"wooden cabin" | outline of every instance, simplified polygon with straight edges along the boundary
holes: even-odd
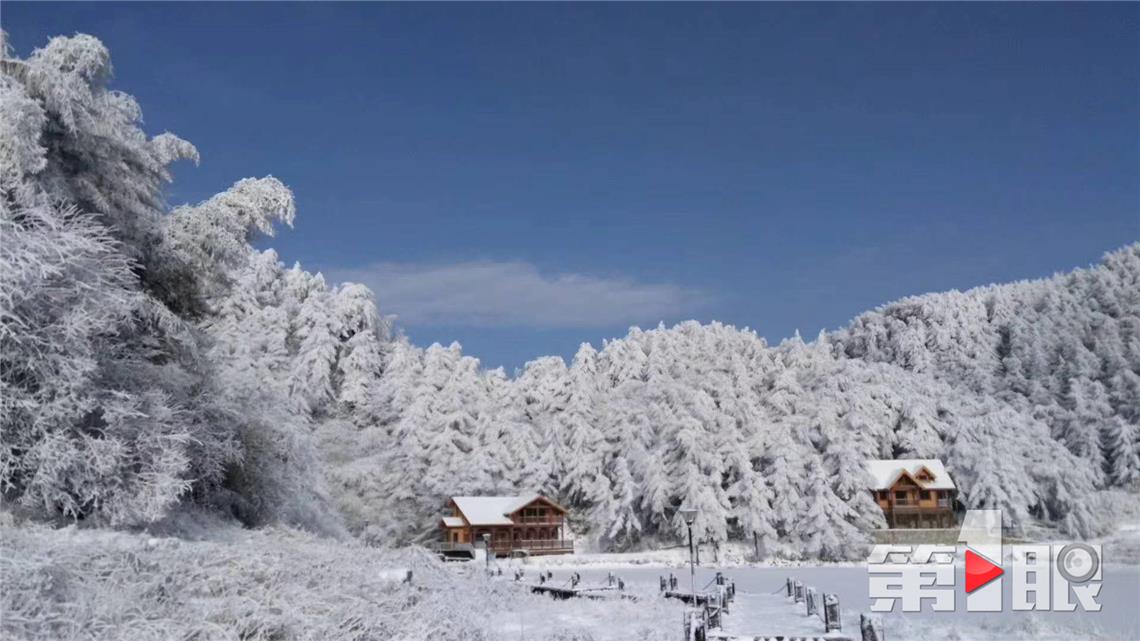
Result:
[[[523,496],[481,496],[451,497],[448,506],[450,514],[440,520],[442,539],[439,549],[443,551],[472,550],[476,543],[482,544],[485,534],[490,535],[489,550],[497,556],[565,554],[573,552],[573,543],[566,538],[566,508],[536,493]]]
[[[885,517],[890,528],[950,528],[956,525],[955,511],[956,487],[941,461],[937,459],[903,459],[899,460],[866,460],[866,468],[873,481],[871,490]]]

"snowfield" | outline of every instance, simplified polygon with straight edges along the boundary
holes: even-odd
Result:
[[[501,562],[502,576],[487,577],[482,563],[441,563],[420,547],[390,551],[315,536],[290,529],[209,528],[209,540],[190,540],[120,532],[12,524],[8,517],[0,528],[0,637],[13,640],[115,641],[320,639],[325,640],[486,640],[679,641],[683,606],[658,596],[658,576],[675,573],[683,589],[688,583],[682,548],[624,554],[590,554]],[[1101,613],[891,614],[883,620],[890,641],[1007,641],[1039,639],[1140,640],[1134,608],[1140,589],[1140,564],[1106,564]],[[777,593],[788,576],[841,596],[845,632],[857,631],[859,612],[868,610],[865,568],[856,563],[751,565],[732,561],[742,548],[724,550],[725,573],[736,582],[739,596],[726,624],[729,630],[742,633],[817,633],[822,626]],[[610,571],[623,579],[631,599],[557,601],[528,593],[526,586],[548,569],[556,586],[580,572],[583,586],[602,585]],[[1138,528],[1127,525],[1106,546],[1106,558],[1120,545],[1133,545]],[[714,568],[698,567],[698,588],[711,580]],[[518,567],[526,573],[518,585],[511,578]]]
[[[1122,495],[1116,505],[1124,519],[1112,535],[1093,541],[1102,545],[1105,564],[1103,587],[1098,600],[1104,606],[1100,613],[1041,613],[1005,612],[997,614],[966,613],[960,595],[953,613],[888,614],[884,619],[886,638],[895,641],[1006,641],[1040,639],[1096,639],[1118,641],[1140,640],[1140,622],[1134,614],[1140,590],[1140,504],[1134,495]],[[840,595],[845,632],[857,632],[860,612],[870,613],[866,568],[862,562],[800,562],[775,559],[758,564],[748,560],[749,546],[732,542],[721,549],[718,566],[737,584],[739,598],[725,626],[736,633],[819,633],[823,628],[804,614],[802,604],[791,604],[779,594],[786,577],[798,579],[807,585]],[[578,571],[585,585],[601,584],[611,572],[625,580],[628,590],[649,596],[657,595],[659,575],[675,574],[683,591],[689,584],[687,548],[675,547],[661,550],[614,554],[590,553],[538,558],[503,565],[508,568],[521,567],[534,577],[539,571],[550,570],[558,582]],[[709,582],[717,569],[710,567],[697,568],[697,588]],[[707,546],[701,552],[702,561],[712,564],[713,554]],[[1010,604],[1010,581],[1005,581],[1006,605]],[[963,585],[962,570],[958,568],[956,585]]]
[[[887,614],[883,619],[886,638],[892,641],[1026,641],[1039,639],[1135,641],[1140,638],[1140,624],[1134,616],[1136,598],[1140,591],[1140,566],[1114,566],[1106,568],[1100,601],[1104,607],[1101,613],[1005,613],[993,614],[966,613],[964,600],[959,596],[956,603],[958,611],[950,613]],[[726,621],[726,630],[740,634],[820,634],[823,630],[821,622],[805,615],[803,604],[794,604],[781,595],[785,578],[791,577],[819,590],[838,594],[843,608],[843,631],[858,636],[860,612],[870,613],[866,567],[853,564],[829,564],[821,566],[741,566],[725,569],[725,574],[737,583],[738,597]],[[628,590],[653,598],[657,595],[658,577],[672,572],[678,578],[681,591],[689,588],[688,568],[619,562],[612,565],[595,562],[576,567],[570,564],[551,565],[555,582],[562,582],[575,571],[581,573],[583,585],[603,584],[612,571],[624,580]],[[697,568],[697,589],[711,581],[716,570],[711,568]],[[675,620],[679,620],[682,605],[675,604]],[[959,569],[957,586],[964,583]],[[1006,605],[1010,602],[1006,580]]]
[[[535,595],[506,581],[487,579],[479,568],[467,563],[445,567],[421,548],[386,551],[316,537],[288,529],[225,530],[213,541],[190,541],[96,530],[63,529],[11,524],[0,527],[0,639],[53,641],[280,640],[361,641],[374,639],[411,641],[507,639],[675,640],[680,624],[669,605],[660,600],[600,602],[582,600],[559,602]],[[413,572],[411,585],[403,582],[407,569]]]

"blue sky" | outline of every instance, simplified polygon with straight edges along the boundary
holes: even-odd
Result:
[[[170,129],[199,146],[202,165],[179,167],[171,202],[198,201],[246,176],[277,175],[296,191],[298,224],[269,242],[287,262],[372,285],[384,313],[396,314],[417,343],[459,341],[486,364],[512,369],[541,354],[572,355],[580,342],[622,336],[631,324],[645,327],[692,318],[751,327],[771,341],[841,326],[858,313],[901,296],[1046,275],[1097,261],[1101,254],[1140,237],[1140,4],[913,4],[233,4],[26,4],[7,1],[1,20],[20,56],[57,34],[91,32],[111,47],[119,87],[139,98],[151,134]]]

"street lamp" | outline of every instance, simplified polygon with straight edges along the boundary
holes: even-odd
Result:
[[[482,536],[485,546],[486,569],[490,572],[490,557],[491,551],[490,546],[491,534],[486,532],[482,534]]]
[[[692,533],[692,525],[698,513],[697,509],[687,508],[680,508],[679,513],[685,522],[688,530],[688,538],[690,558],[691,592],[695,606],[696,604],[695,579],[694,551]]]

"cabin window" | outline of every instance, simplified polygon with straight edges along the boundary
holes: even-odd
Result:
[[[906,503],[908,499],[908,493],[904,491],[895,491],[895,499],[897,503]]]
[[[921,491],[921,500],[931,500],[933,497],[933,493],[930,491],[923,490],[925,491]]]

